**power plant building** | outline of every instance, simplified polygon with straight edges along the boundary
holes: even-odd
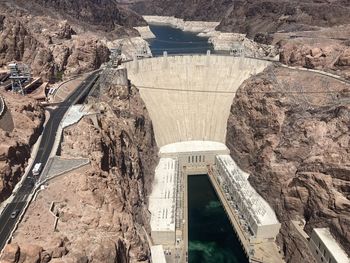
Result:
[[[311,234],[310,243],[310,247],[312,252],[318,263],[350,263],[350,260],[348,256],[335,239],[330,232],[328,228],[314,228]]]
[[[218,155],[216,158],[216,165],[218,173],[218,178],[224,190],[228,193],[232,203],[239,212],[248,226],[253,235],[253,238],[257,241],[266,240],[274,240],[279,232],[281,226],[273,210],[269,205],[256,191],[250,184],[248,180],[249,175],[241,170],[235,163],[230,155]]]
[[[150,223],[151,227],[151,235],[155,244],[172,245],[175,243],[175,224],[176,190],[176,180],[178,167],[177,160],[173,158],[161,158],[155,171],[155,175],[152,192],[149,198],[149,210],[151,214],[151,219]]]

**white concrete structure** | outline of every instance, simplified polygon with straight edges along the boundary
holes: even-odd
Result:
[[[176,198],[175,194],[177,175],[178,173],[177,160],[172,158],[161,158],[155,171],[155,175],[152,192],[149,198],[149,210],[151,214],[151,235],[153,240],[156,244],[171,245],[175,243],[175,216]]]
[[[270,206],[256,191],[250,184],[248,180],[249,175],[241,170],[236,164],[230,155],[218,155],[216,158],[216,166],[219,174],[218,178],[222,187],[227,190],[230,195],[231,200],[235,207],[248,225],[253,234],[254,240],[274,240],[279,232],[280,226],[281,226],[273,210]]]
[[[132,84],[139,88],[141,96],[145,103],[153,122],[156,140],[159,147],[172,143],[195,140],[210,141],[225,143],[227,121],[230,109],[235,93],[245,79],[264,70],[272,62],[239,57],[212,55],[188,55],[184,56],[177,56],[159,57],[130,62],[125,64]]]
[[[66,113],[62,122],[62,128],[65,128],[74,124],[80,121],[80,119],[86,115],[90,114],[93,112],[89,112],[84,106],[85,105],[72,105]]]
[[[215,156],[219,154],[229,154],[229,151],[225,144],[217,142],[207,141],[187,141],[185,142],[180,142],[171,144],[161,147],[159,153],[160,157],[169,157],[178,159],[179,167],[186,166],[186,173],[189,174],[203,173],[207,173],[207,165],[215,165]]]
[[[345,252],[339,245],[330,232],[328,228],[314,228],[310,240],[310,247],[313,254],[316,259],[318,263],[350,263],[349,257]]]
[[[163,247],[162,245],[158,245],[154,246],[151,246],[151,262],[154,263],[166,263],[166,260]]]

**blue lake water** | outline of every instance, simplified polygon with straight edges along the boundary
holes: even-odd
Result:
[[[155,34],[156,38],[149,40],[151,50],[153,55],[162,55],[164,50],[169,54],[177,54],[200,53],[205,53],[209,50],[213,50],[212,44],[208,43],[208,38],[200,37],[196,36],[196,34],[188,32],[185,32],[179,29],[173,28],[169,26],[150,25],[151,31]]]

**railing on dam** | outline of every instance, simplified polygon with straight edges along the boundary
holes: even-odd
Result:
[[[189,56],[215,56],[220,57],[218,56],[227,57],[232,57],[253,59],[263,61],[267,61],[277,63],[281,63],[277,60],[272,58],[265,58],[249,56],[234,56],[229,54],[221,53],[209,53],[205,54],[199,53],[176,53],[178,54],[154,55],[151,57],[137,57],[137,60],[144,60],[157,58],[167,56],[165,57],[170,57]],[[131,59],[123,60],[122,63],[127,63],[135,60],[135,58]]]
[[[256,60],[263,61],[267,61],[273,63],[278,66],[288,68],[292,70],[311,72],[317,74],[332,78],[333,79],[340,81],[347,84],[350,84],[350,80],[344,78],[340,76],[327,72],[321,70],[305,68],[303,67],[297,67],[291,66],[284,64],[278,60],[271,58],[265,57],[265,58],[249,56],[242,56],[240,57]],[[181,53],[177,54],[169,54],[165,55],[168,57],[185,56],[209,56],[207,55],[213,56],[234,57],[234,56],[230,54],[220,53],[209,54],[195,53]],[[164,53],[163,55],[155,55],[151,57],[138,57],[137,59],[139,60],[143,60],[155,58],[164,57]],[[124,64],[135,60],[135,59],[128,59],[121,62]]]

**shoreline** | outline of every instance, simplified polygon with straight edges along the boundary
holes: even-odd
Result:
[[[183,19],[177,18],[173,16],[143,16],[147,23],[152,25],[165,25],[180,29],[184,31],[196,33],[208,33],[214,31],[217,26],[218,26],[220,22],[195,21],[184,21]]]
[[[242,47],[244,50],[244,54],[254,57],[266,57],[273,58],[278,60],[278,51],[273,45],[268,45],[260,44],[246,37],[246,34],[236,33],[230,33],[218,31],[216,29],[220,22],[194,21],[184,21],[183,19],[177,18],[173,16],[143,16],[147,23],[151,25],[161,25],[168,26],[179,29],[183,31],[189,32],[196,33],[197,36],[202,37],[208,38],[208,42],[213,45],[214,50],[219,51],[230,51],[234,48],[238,46]]]
[[[149,57],[153,56],[151,51],[149,42],[146,40],[157,38],[151,30],[149,25],[154,25],[160,25],[167,26],[179,29],[183,31],[194,33],[199,37],[204,37],[208,39],[208,43],[212,44],[215,51],[226,51],[230,52],[234,49],[239,49],[243,50],[242,56],[243,55],[254,57],[279,59],[277,48],[271,45],[260,44],[246,37],[246,34],[236,33],[230,33],[218,31],[215,29],[220,22],[192,21],[185,21],[182,19],[171,16],[143,16],[149,26],[137,27],[133,27],[139,32],[140,36],[138,37],[117,39],[113,41],[105,41],[109,49],[119,46],[122,48],[123,59],[132,59],[134,56]]]
[[[135,29],[139,32],[140,36],[141,37],[145,40],[148,39],[152,39],[156,38],[156,37],[152,31],[151,30],[149,26],[148,24],[148,26],[136,27],[133,28]]]

